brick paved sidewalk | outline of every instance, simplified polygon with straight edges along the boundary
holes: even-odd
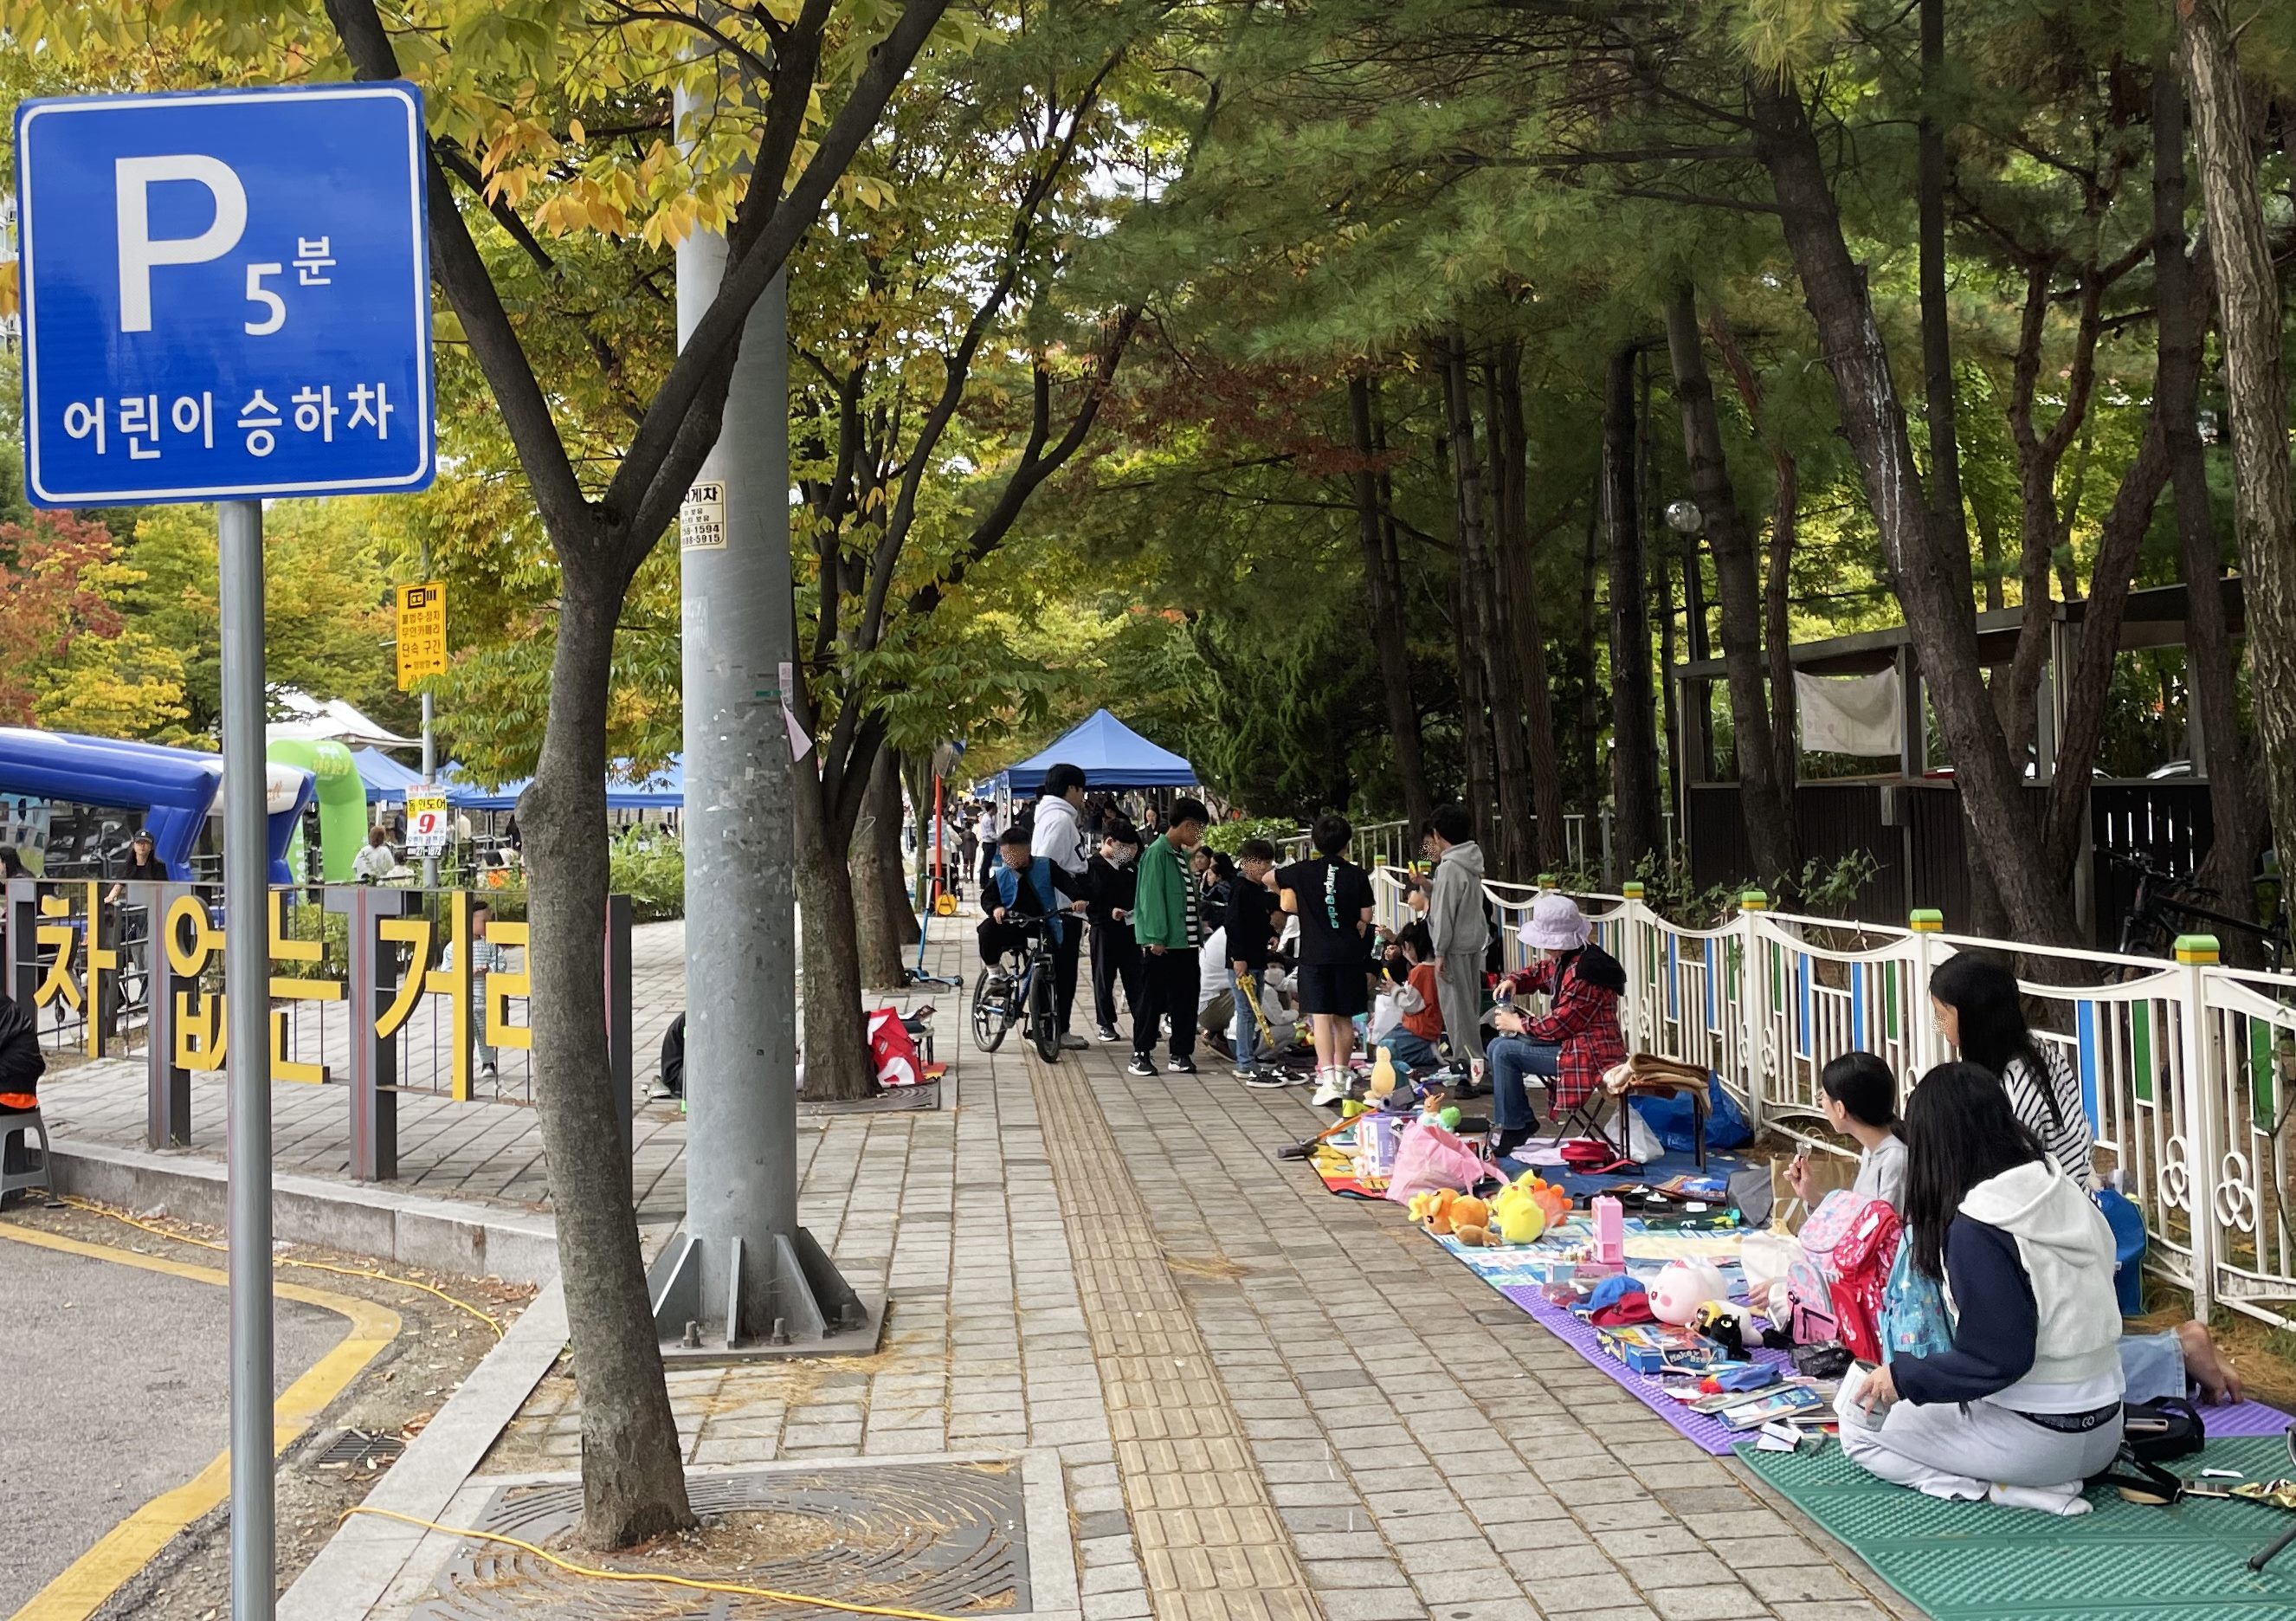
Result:
[[[954,1109],[800,1120],[801,1217],[857,1284],[882,1283],[894,1303],[883,1354],[859,1363],[823,1361],[673,1371],[669,1383],[690,1461],[697,1465],[1046,1450],[1061,1458],[1086,1621],[1513,1621],[1516,1619],[1855,1621],[1909,1612],[1732,1464],[1709,1458],[1412,1230],[1398,1207],[1331,1198],[1305,1167],[1273,1155],[1324,1122],[1298,1092],[1249,1092],[1210,1065],[1197,1077],[1128,1078],[1119,1045],[1039,1066],[1013,1041],[991,1059],[971,1050],[960,992],[939,990],[939,1056],[952,1063]],[[486,1203],[540,1205],[546,1189],[530,1109],[401,1098],[403,1189]],[[60,1140],[141,1146],[144,1074],[140,1060],[63,1069],[42,1083],[45,1108]],[[348,1114],[342,1089],[280,1085],[274,1104],[281,1170],[347,1178]],[[479,1477],[573,1468],[578,1454],[578,1394],[562,1373],[544,1380]],[[658,1230],[683,1212],[684,1119],[658,1106],[641,1112],[636,1172],[643,1220]],[[641,1078],[684,991],[675,926],[638,931]],[[194,1087],[194,1155],[221,1159],[223,1090],[206,1078]],[[958,967],[963,932],[936,959]]]
[[[1710,1459],[1413,1230],[1398,1208],[1331,1198],[1304,1167],[1272,1157],[1320,1121],[1298,1092],[1248,1092],[1210,1066],[1198,1077],[1127,1078],[1119,1049],[1096,1048],[1047,1068],[1009,1046],[991,1059],[945,1039],[941,1052],[964,1077],[956,1112],[830,1122],[808,1163],[800,1213],[856,1281],[883,1281],[894,1300],[885,1354],[863,1365],[826,1361],[672,1372],[673,1405],[695,1465],[1050,1449],[1062,1460],[1086,1621],[1638,1621],[1771,1617],[1780,1621],[1865,1621],[1907,1612],[1730,1463]],[[578,1394],[563,1373],[545,1380],[486,1462],[481,1476],[573,1467],[578,1456]]]

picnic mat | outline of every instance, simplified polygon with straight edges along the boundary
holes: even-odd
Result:
[[[1664,1379],[1635,1372],[1602,1350],[1597,1331],[1568,1309],[1545,1298],[1539,1280],[1528,1269],[1542,1254],[1542,1246],[1477,1248],[1461,1245],[1453,1238],[1430,1235],[1448,1253],[1692,1442],[1711,1454],[1726,1454],[1744,1436],[1714,1418],[1695,1412],[1667,1394]],[[1673,1255],[1701,1253],[1718,1266],[1735,1296],[1743,1292],[1734,1259],[1740,1235],[1637,1231],[1630,1221],[1626,1239],[1629,1271],[1652,1276]],[[2290,1426],[2289,1414],[2251,1400],[2233,1406],[2202,1409],[2211,1437],[2276,1437]],[[1584,1239],[1583,1216],[1562,1230],[1561,1248]],[[1791,1361],[1786,1351],[1755,1350],[1752,1360],[1784,1365]],[[2292,1550],[2292,1568],[2296,1568],[2296,1550]]]
[[[2170,1509],[2129,1504],[2108,1488],[2091,1491],[2092,1513],[2068,1518],[1979,1503],[1937,1500],[1867,1476],[1831,1443],[1792,1454],[1741,1448],[1742,1461],[1870,1565],[1879,1576],[1936,1621],[2153,1621],[2157,1618],[2238,1614],[2245,1621],[2286,1621],[2296,1617],[2296,1548],[2260,1573],[2248,1571],[2245,1560],[2292,1523],[2288,1512],[2246,1502],[2191,1500]],[[2251,1480],[2272,1480],[2292,1471],[2280,1439],[2212,1438],[2204,1453],[2168,1466],[2192,1478],[2204,1467],[2233,1468]]]

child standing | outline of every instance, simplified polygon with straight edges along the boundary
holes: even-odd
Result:
[[[1142,956],[1133,923],[1141,845],[1140,835],[1129,822],[1117,817],[1105,823],[1097,851],[1088,864],[1086,877],[1095,1018],[1098,1040],[1108,1044],[1119,1039],[1115,1024],[1115,991],[1120,982],[1127,1008],[1136,1024],[1142,1010]]]
[[[1136,890],[1135,935],[1143,951],[1143,1000],[1135,1016],[1134,1050],[1128,1074],[1150,1077],[1157,1073],[1152,1057],[1160,1020],[1170,1023],[1168,1072],[1193,1074],[1198,983],[1197,953],[1207,933],[1189,866],[1191,855],[1210,819],[1209,810],[1197,799],[1182,796],[1170,808],[1168,830],[1143,852]]]
[[[1345,858],[1354,830],[1346,817],[1329,812],[1318,818],[1309,834],[1317,858],[1283,868],[1275,876],[1283,911],[1297,916],[1300,925],[1298,983],[1300,1009],[1311,1016],[1318,1066],[1317,1105],[1337,1103],[1349,1089],[1354,1018],[1367,1009],[1370,971],[1369,926],[1376,901],[1366,873]]]
[[[1239,850],[1236,876],[1230,881],[1225,913],[1226,979],[1234,999],[1234,1077],[1251,1086],[1279,1087],[1286,1083],[1281,1075],[1264,1077],[1259,1068],[1260,1054],[1260,1020],[1257,993],[1271,957],[1276,901],[1271,887],[1277,852],[1270,842],[1256,838],[1245,841]]]

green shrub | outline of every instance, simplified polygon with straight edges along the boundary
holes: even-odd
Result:
[[[1280,856],[1284,840],[1299,837],[1302,831],[1299,825],[1286,819],[1264,818],[1216,822],[1206,829],[1201,842],[1209,848],[1234,856],[1246,840],[1256,837],[1264,838],[1277,846]]]
[[[685,865],[681,841],[659,827],[642,824],[627,827],[614,835],[610,843],[610,891],[631,896],[633,921],[643,923],[683,917],[685,897]]]

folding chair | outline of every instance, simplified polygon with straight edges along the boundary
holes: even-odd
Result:
[[[1709,1107],[1709,1073],[1704,1067],[1650,1054],[1634,1054],[1604,1073],[1599,1084],[1580,1104],[1559,1117],[1554,1136],[1557,1142],[1579,1134],[1609,1142],[1622,1159],[1634,1160],[1629,1115],[1631,1100],[1636,1097],[1688,1098],[1693,1112],[1695,1164],[1702,1172],[1706,1166],[1705,1134]],[[1614,1105],[1611,1114],[1617,1128],[1615,1140],[1603,1122],[1607,1106]]]

